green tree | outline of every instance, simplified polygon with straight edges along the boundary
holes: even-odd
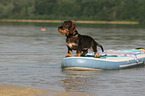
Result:
[[[77,19],[86,20],[127,20],[138,21],[141,23],[145,23],[145,12],[144,14],[145,8],[145,4],[144,0],[0,0],[0,17],[1,19],[6,18],[23,18],[30,19],[28,18],[35,19],[70,19],[79,20]]]
[[[13,14],[14,7],[13,3],[9,3],[11,4],[4,5],[0,4],[0,14],[1,12],[0,16],[4,18],[12,17],[11,16],[12,12]]]

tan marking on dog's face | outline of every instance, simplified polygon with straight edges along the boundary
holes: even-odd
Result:
[[[68,33],[68,29],[62,30],[63,29],[59,29],[58,32],[59,32],[63,35]]]

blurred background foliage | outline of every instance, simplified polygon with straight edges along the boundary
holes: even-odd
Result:
[[[69,20],[67,19],[74,20],[93,20],[112,21],[137,21],[142,24],[145,24],[145,0],[0,0],[0,18],[3,19],[38,19],[47,20],[45,19],[54,20]]]

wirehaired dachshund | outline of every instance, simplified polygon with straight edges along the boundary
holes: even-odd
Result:
[[[95,57],[100,58],[100,57],[97,51],[97,47],[98,45],[101,49],[103,53],[104,51],[104,50],[102,46],[103,45],[101,45],[95,41],[92,37],[86,35],[82,35],[78,33],[76,25],[71,21],[67,20],[69,21],[64,21],[64,22],[60,27],[59,25],[58,30],[61,34],[65,34],[66,36],[66,44],[68,48],[68,55],[67,53],[66,57],[71,57],[72,55],[72,50],[76,50],[76,55],[74,56],[84,56],[88,53],[88,49],[91,49],[94,53]]]

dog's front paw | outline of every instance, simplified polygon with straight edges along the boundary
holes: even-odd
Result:
[[[95,56],[95,58],[100,58],[100,56]]]
[[[64,57],[72,57],[72,55],[70,54],[68,54]]]
[[[81,53],[77,53],[77,54],[73,56],[77,57],[80,57],[81,55]]]
[[[76,57],[81,57],[78,55],[73,55]]]
[[[100,58],[99,54],[97,52],[93,53],[95,54],[95,58]]]

